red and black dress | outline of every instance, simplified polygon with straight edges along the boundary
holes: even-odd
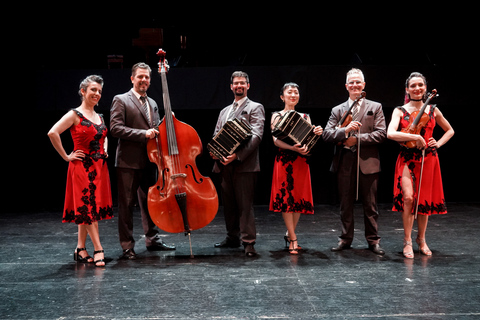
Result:
[[[307,161],[307,157],[303,156],[296,152],[279,148],[275,157],[269,211],[309,214],[313,214],[313,200],[311,184],[310,169]]]
[[[78,125],[73,125],[70,129],[71,134],[74,144],[74,150],[81,150],[86,154],[83,160],[76,160],[69,162],[64,208],[64,212],[62,222],[72,222],[78,224],[90,224],[100,220],[113,218],[113,213],[110,181],[104,148],[104,142],[107,135],[107,128],[101,116],[102,123],[98,125],[85,118],[79,111],[73,110],[79,116],[81,121]]]
[[[447,212],[444,196],[443,189],[440,166],[436,147],[427,147],[425,150],[425,155],[423,172],[421,184],[420,197],[418,205],[418,214],[426,215],[437,214],[446,214]],[[402,146],[396,163],[394,185],[394,196],[393,211],[398,211],[403,212],[404,203],[401,182],[402,174],[406,165],[411,176],[414,193],[414,198],[417,199],[418,184],[420,177],[422,158],[422,151],[416,148],[407,148]],[[421,135],[428,144],[429,137],[432,137],[433,130],[436,124],[434,113],[435,105],[431,105],[428,113],[429,119],[426,125],[420,132]],[[409,125],[410,115],[403,107],[399,107],[403,113],[398,130],[405,128]],[[415,210],[415,206],[412,207],[412,214]]]

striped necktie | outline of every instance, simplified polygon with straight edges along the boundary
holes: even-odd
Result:
[[[235,101],[232,107],[231,111],[227,120],[230,120],[234,118],[234,115],[237,109],[238,105],[237,101],[236,103]]]
[[[145,96],[141,96],[140,99],[141,99],[143,103],[142,107],[144,110],[146,114],[149,126],[151,127],[152,125],[150,113],[149,107]]]

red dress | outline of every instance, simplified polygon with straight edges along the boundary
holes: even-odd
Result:
[[[418,208],[418,214],[426,215],[437,214],[446,214],[447,212],[444,196],[443,189],[440,166],[436,147],[426,147],[425,152],[424,167],[422,176],[420,196]],[[414,198],[417,199],[418,181],[420,177],[422,157],[421,150],[414,148],[410,149],[402,146],[401,150],[396,163],[394,185],[394,196],[393,211],[398,211],[403,212],[403,195],[401,185],[401,178],[405,165],[409,169],[414,190]],[[420,133],[427,143],[432,134],[436,123],[434,113],[435,105],[432,105],[428,114],[429,119],[425,127]],[[408,126],[410,114],[402,107],[398,107],[403,111],[403,115],[400,121],[400,125],[398,131]],[[415,204],[412,209],[413,214],[415,210]]]
[[[275,159],[269,210],[276,212],[295,212],[305,214],[313,214],[313,200],[311,184],[310,170],[306,158],[295,152],[279,148]]]
[[[93,123],[82,115],[78,110],[73,110],[82,119],[78,125],[73,125],[70,129],[71,135],[74,142],[74,150],[81,150],[85,152],[85,157],[82,161],[76,160],[69,162],[64,208],[64,212],[62,222],[73,222],[77,224],[91,224],[94,222],[105,219],[109,219],[113,217],[112,201],[109,175],[104,148],[104,143],[107,132],[107,128],[102,118],[102,123],[98,125]]]

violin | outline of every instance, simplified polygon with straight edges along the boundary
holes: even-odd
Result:
[[[148,209],[153,222],[161,229],[167,232],[174,233],[184,232],[190,236],[190,231],[202,228],[210,223],[214,218],[218,210],[218,195],[212,180],[201,175],[196,166],[196,157],[202,153],[202,144],[199,136],[193,127],[176,119],[172,112],[166,76],[168,65],[165,59],[166,52],[160,49],[157,54],[160,59],[158,72],[161,76],[165,114],[163,122],[158,126],[158,134],[155,139],[150,139],[147,143],[147,149],[149,160],[157,165],[158,171],[157,183],[149,188],[148,197]]]
[[[347,111],[345,111],[340,120],[337,127],[345,127],[349,125],[352,120],[352,112],[353,108],[357,105],[360,100],[360,99],[365,98],[366,94],[365,90],[364,92],[363,90],[360,95],[359,94],[353,103]]]
[[[426,125],[429,120],[429,116],[424,112],[429,103],[432,98],[438,96],[436,89],[433,89],[424,103],[421,109],[417,111],[412,112],[409,118],[409,125],[400,131],[404,133],[415,134],[420,135],[421,131]],[[402,144],[408,148],[416,148],[416,141],[407,141]]]

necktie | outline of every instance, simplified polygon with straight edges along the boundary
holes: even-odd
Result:
[[[356,104],[353,111],[352,112],[352,121],[356,121],[358,120],[359,108],[360,102]]]
[[[142,106],[146,114],[149,126],[151,127],[152,126],[151,121],[151,119],[149,107],[145,96],[141,96],[140,99],[142,100],[143,104]]]
[[[232,109],[227,120],[230,120],[234,118],[234,115],[237,109],[238,105],[238,103],[236,102],[234,102]]]

